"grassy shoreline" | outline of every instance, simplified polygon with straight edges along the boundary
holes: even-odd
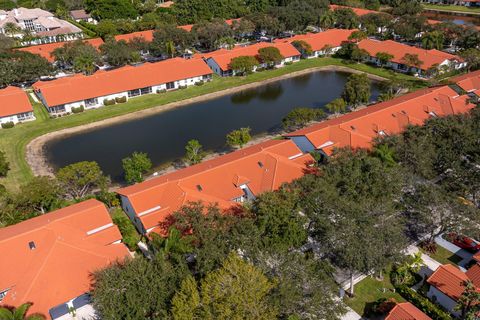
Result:
[[[427,4],[423,4],[424,9],[434,11],[443,12],[462,13],[476,15],[480,15],[480,7],[472,8],[463,6],[449,5],[441,5]]]
[[[276,78],[295,72],[317,67],[336,66],[346,67],[388,79],[397,79],[411,81],[414,86],[421,86],[421,81],[407,75],[395,73],[390,70],[377,68],[363,64],[347,63],[337,58],[321,58],[304,60],[283,68],[256,73],[243,77],[233,77],[225,78],[215,77],[214,81],[201,86],[193,86],[183,90],[179,90],[157,95],[153,94],[133,99],[124,104],[101,108],[70,116],[54,119],[50,119],[44,107],[40,104],[34,104],[34,109],[37,120],[31,122],[20,124],[13,128],[0,130],[0,150],[5,152],[10,163],[11,169],[7,177],[0,179],[0,184],[4,185],[11,190],[28,181],[32,176],[32,172],[26,160],[26,147],[29,142],[38,137],[51,132],[92,123],[146,109],[201,96],[207,94],[237,87],[242,85],[254,83]]]

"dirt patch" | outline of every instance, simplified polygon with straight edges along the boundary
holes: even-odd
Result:
[[[30,141],[26,147],[26,160],[35,176],[53,176],[55,172],[49,163],[45,153],[45,144],[51,140],[63,137],[85,131],[145,117],[189,104],[206,101],[237,92],[289,78],[318,71],[340,71],[350,73],[364,73],[364,72],[341,66],[325,66],[321,67],[316,67],[294,72],[277,77],[215,92],[162,105],[98,121],[91,123],[47,133]],[[367,73],[369,78],[376,81],[385,81],[388,79]]]

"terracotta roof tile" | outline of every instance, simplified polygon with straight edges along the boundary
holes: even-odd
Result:
[[[372,13],[376,13],[377,14],[382,12],[377,11],[360,8],[346,6],[338,5],[331,4],[330,7],[331,10],[340,9],[352,9],[352,10],[357,16],[361,16]]]
[[[89,76],[79,74],[69,77],[60,78],[52,81],[40,81],[32,85],[34,89],[41,92],[46,101],[49,106],[54,106],[117,93],[170,82],[205,75],[213,73],[203,60],[195,59],[186,60],[181,58],[174,58],[154,63],[147,63],[137,66],[127,66],[117,69],[109,71],[99,71]]]
[[[306,42],[311,46],[313,51],[319,51],[323,49],[327,45],[334,47],[339,47],[343,42],[348,41],[348,37],[356,30],[334,29],[330,29],[325,31],[317,33],[308,33],[304,35],[297,35],[290,38],[284,39],[279,39],[275,40],[276,43],[280,43],[285,42],[292,43],[293,41],[302,40]]]
[[[358,42],[358,47],[367,51],[371,56],[375,57],[376,54],[380,52],[385,52],[394,56],[391,62],[399,63],[403,63],[402,60],[406,53],[418,55],[419,60],[423,62],[420,68],[426,70],[436,64],[440,64],[447,60],[452,60],[461,61],[460,57],[437,50],[427,50],[420,48],[406,45],[390,40],[383,41],[368,39]]]
[[[246,46],[238,46],[231,50],[223,49],[218,50],[204,55],[205,58],[215,60],[222,70],[226,71],[230,69],[229,65],[232,59],[237,57],[244,56],[252,56],[257,57],[259,49],[269,47],[276,47],[285,58],[289,57],[300,56],[300,53],[294,46],[287,42],[269,43],[264,42],[260,42],[255,44]]]
[[[154,228],[169,215],[189,201],[203,201],[209,203],[216,203],[223,209],[229,208],[236,203],[232,200],[245,194],[238,184],[246,183],[249,189],[255,194],[279,188],[281,184],[289,182],[302,176],[308,162],[314,160],[308,155],[302,156],[301,152],[291,140],[272,140],[260,144],[236,151],[202,163],[131,186],[117,190],[119,194],[128,198],[135,211],[142,221],[146,229]]]
[[[466,274],[476,287],[480,288],[480,265],[477,263],[475,264],[467,270]]]
[[[451,78],[450,81],[456,83],[459,87],[468,92],[473,92],[480,89],[480,70],[475,71],[467,73],[467,74]]]
[[[291,137],[296,136],[306,136],[315,147],[322,150],[328,154],[332,154],[334,147],[370,148],[372,140],[382,134],[390,135],[402,132],[407,125],[420,125],[433,116],[442,116],[463,113],[473,108],[474,104],[468,103],[468,96],[460,96],[452,89],[447,86],[431,88],[419,90],[388,101],[376,104],[357,111],[352,112],[337,118],[325,121],[320,123],[294,132],[287,135]]]
[[[18,50],[40,55],[46,59],[50,62],[54,62],[54,59],[52,55],[53,51],[57,48],[59,48],[70,42],[55,42],[57,43],[52,43],[20,48],[16,50]],[[95,38],[93,39],[87,39],[82,41],[88,43],[98,49],[104,42],[101,38]]]
[[[5,117],[22,113],[28,112],[32,112],[33,110],[27,95],[22,89],[15,87],[8,87],[4,89],[0,89],[0,117]]]
[[[393,308],[385,319],[386,320],[430,320],[432,319],[416,307],[410,302],[398,303],[394,308]]]
[[[454,300],[457,300],[461,296],[465,289],[464,282],[469,280],[468,276],[458,268],[449,264],[440,266],[428,279],[427,282],[436,288],[440,291]]]
[[[39,312],[47,316],[49,309],[66,302],[90,290],[91,273],[96,270],[105,267],[115,260],[124,258],[130,254],[123,244],[111,244],[122,239],[117,227],[113,225],[109,214],[104,205],[97,200],[88,200],[8,227],[0,229],[0,251],[9,258],[0,264],[0,291],[9,289],[6,296],[0,304],[17,306],[25,302],[34,303],[28,313]]]

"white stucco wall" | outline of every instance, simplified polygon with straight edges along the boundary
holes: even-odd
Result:
[[[458,316],[460,315],[460,312],[454,310],[457,303],[452,299],[440,291],[432,285],[431,285],[427,295],[433,302],[437,303],[446,309],[450,311],[453,315]]]
[[[12,122],[15,124],[19,123],[20,122],[32,121],[36,119],[32,111],[31,113],[30,111],[29,116],[27,119],[21,120],[19,119],[18,115],[11,115],[3,117],[0,117],[0,124],[1,124],[4,123]],[[1,129],[1,125],[0,125],[0,129]]]

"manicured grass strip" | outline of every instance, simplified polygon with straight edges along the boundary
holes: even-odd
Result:
[[[441,5],[427,4],[423,4],[424,9],[429,9],[442,11],[457,12],[471,13],[476,14],[480,14],[480,8],[475,8],[463,6],[451,5]]]
[[[390,281],[389,273],[386,272],[382,281],[381,281],[369,276],[357,284],[355,286],[354,290],[355,294],[353,298],[346,297],[344,300],[346,304],[359,314],[362,316],[367,316],[374,302],[382,298],[388,299],[392,298],[399,302],[403,302],[406,300],[393,290],[394,288]]]
[[[193,86],[185,89],[159,94],[153,94],[135,98],[125,103],[86,111],[82,113],[54,119],[50,119],[45,109],[39,104],[34,105],[35,113],[37,120],[31,122],[20,124],[9,130],[0,130],[0,150],[6,152],[11,168],[7,178],[0,179],[0,183],[9,188],[15,188],[29,180],[32,176],[32,172],[25,159],[25,147],[33,139],[46,133],[90,123],[169,103],[196,97],[246,84],[252,83],[274,78],[294,72],[316,67],[331,66],[342,66],[390,79],[397,79],[407,81],[414,87],[426,86],[425,82],[408,75],[396,73],[390,70],[372,67],[364,64],[348,63],[336,58],[319,58],[305,60],[277,69],[254,73],[245,77],[232,77],[222,78],[215,75],[213,81],[200,86]]]
[[[424,253],[428,255],[433,259],[437,261],[442,264],[451,264],[458,265],[458,264],[462,259],[461,257],[438,245],[437,244],[437,249],[435,253],[434,254],[425,252]]]

